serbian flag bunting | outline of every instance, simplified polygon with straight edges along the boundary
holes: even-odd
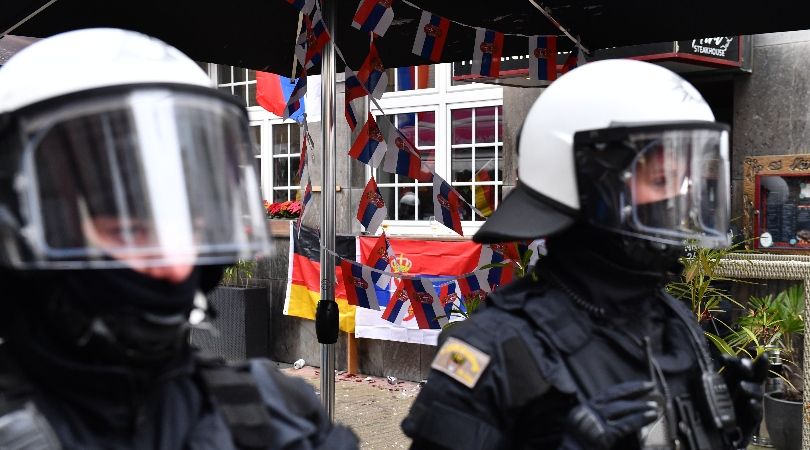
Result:
[[[503,33],[485,29],[479,28],[476,31],[476,36],[475,47],[473,53],[472,69],[471,74],[487,77],[497,77],[499,76],[504,37]]]
[[[368,266],[357,264],[341,258],[340,263],[343,281],[349,304],[369,309],[380,310],[376,292],[371,276],[372,272]]]
[[[400,282],[399,286],[391,296],[382,315],[382,319],[400,325],[404,318],[409,315],[410,298],[404,288],[404,283]]]
[[[379,166],[385,155],[388,147],[381,131],[373,115],[369,113],[366,122],[357,137],[349,151],[349,155],[353,158],[375,168]]]
[[[304,15],[304,22],[305,26],[298,38],[296,44],[296,56],[301,65],[305,70],[321,64],[321,52],[325,44],[330,38],[323,20],[319,9],[315,9],[313,15]]]
[[[287,0],[288,3],[298,10],[302,12],[307,15],[311,14],[315,4],[315,0]]]
[[[304,168],[308,161],[308,154],[307,143],[309,136],[308,127],[305,115],[302,122],[302,141],[299,160],[299,165],[297,175],[300,178],[302,178]]]
[[[387,208],[378,188],[374,178],[371,176],[362,194],[357,214],[357,219],[365,228],[366,232],[374,234],[387,215]]]
[[[387,147],[384,159],[383,158],[382,169],[388,173],[397,174],[410,177],[422,181],[426,181],[430,173],[422,171],[421,159],[418,153],[403,134],[392,124],[386,116],[382,116],[378,124],[386,141]]]
[[[486,295],[492,291],[487,276],[488,278],[489,270],[479,270],[471,273],[466,276],[459,279],[457,281],[461,295],[466,299],[477,296],[482,300]]]
[[[458,192],[454,189],[443,179],[437,175],[434,175],[433,184],[433,196],[434,214],[435,218],[438,222],[451,229],[460,235],[463,235],[459,210],[463,202]]]
[[[360,101],[362,101],[367,94],[366,90],[360,82],[355,73],[347,66],[345,70],[345,106],[344,113],[347,121],[352,131],[356,128],[361,118],[357,110]]]
[[[387,272],[391,272],[391,261],[395,256],[385,233],[383,232],[378,238],[369,255],[366,264],[378,270]],[[372,278],[375,284],[384,290],[388,286],[391,279],[390,275],[385,274],[378,272],[372,272]]]
[[[448,321],[443,307],[432,283],[429,279],[423,278],[405,278],[401,280],[402,286],[407,293],[410,300],[411,308],[420,329],[441,329]]]
[[[301,102],[306,92],[307,78],[305,71],[298,79],[288,101],[282,118],[287,119],[301,107]]]
[[[372,39],[368,55],[357,73],[357,77],[363,85],[368,93],[369,93],[376,99],[380,99],[385,91],[388,84],[388,77],[377,50]]]
[[[502,263],[506,263],[505,266],[488,268],[487,280],[489,285],[493,290],[513,280],[513,268],[510,262],[519,260],[516,247],[514,243],[507,243],[505,244],[486,244],[482,245],[479,259],[478,267],[493,264]]]
[[[427,11],[423,11],[414,42],[412,52],[434,62],[439,62],[442,54],[450,24],[449,20],[445,18],[431,13]]]
[[[569,54],[564,62],[560,71],[560,74],[564,74],[586,63],[584,55],[580,50],[579,47],[575,47]]]
[[[439,286],[439,300],[444,310],[447,317],[454,319],[460,317],[459,311],[467,311],[463,304],[459,285],[457,281],[453,281]],[[457,310],[454,313],[454,308]]]
[[[297,232],[300,233],[301,226],[303,221],[303,217],[308,210],[308,206],[312,199],[312,190],[311,179],[309,175],[309,171],[305,168],[304,172],[302,175],[302,183],[304,180],[306,181],[303,188],[303,195],[301,201],[301,211],[296,221]]]
[[[538,35],[540,36],[530,36],[528,48],[529,52],[529,75],[534,79],[552,81],[556,79],[557,75],[556,59],[557,57],[557,37],[552,35],[548,36]]]
[[[379,36],[384,36],[392,22],[394,17],[394,13],[391,5],[394,0],[361,0],[359,4],[351,24],[356,29],[366,32],[372,32]]]

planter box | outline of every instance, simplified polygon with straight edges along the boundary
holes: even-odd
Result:
[[[272,236],[281,237],[289,237],[290,223],[291,222],[295,223],[296,219],[268,219],[270,232]]]
[[[764,397],[764,418],[771,443],[777,450],[800,450],[802,445],[802,402],[789,401],[778,398],[778,394],[772,393],[766,393]]]
[[[215,311],[216,316],[208,321],[217,331],[192,328],[191,339],[192,344],[208,353],[223,357],[227,360],[236,361],[254,357],[266,357],[270,352],[268,341],[270,321],[268,303],[268,289],[264,287],[241,288],[219,286],[208,295],[209,307]]]

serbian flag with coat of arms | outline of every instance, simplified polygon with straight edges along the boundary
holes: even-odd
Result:
[[[488,293],[492,292],[488,279],[489,271],[487,270],[477,270],[464,277],[458,279],[457,281],[461,295],[465,298],[473,296],[479,296],[481,300],[486,297]]]
[[[385,91],[388,84],[388,77],[373,40],[371,41],[368,55],[357,72],[357,77],[363,85],[368,93],[372,95],[375,99],[380,99]]]
[[[391,261],[395,258],[389,241],[384,231],[378,238],[368,255],[368,259],[366,260],[366,264],[380,271],[391,272]],[[387,288],[392,278],[388,274],[377,272],[372,272],[372,278],[375,284],[381,288]]]
[[[439,62],[441,57],[449,29],[450,21],[445,18],[431,13],[423,10],[412,50],[414,54],[421,56],[434,62]]]
[[[498,287],[506,284],[512,280],[514,276],[514,271],[511,261],[520,261],[516,244],[512,243],[505,243],[501,244],[483,244],[481,251],[478,264],[479,268],[486,265],[504,263],[496,267],[488,268],[487,281],[493,291]]]
[[[340,266],[342,270],[342,278],[347,295],[349,304],[369,309],[381,310],[377,299],[376,291],[372,277],[373,272],[370,267],[359,264],[344,259],[340,261]]]
[[[387,147],[381,168],[388,173],[397,174],[410,177],[422,181],[427,181],[431,173],[423,169],[421,159],[417,151],[399,129],[392,124],[387,116],[381,116],[378,124],[385,138]]]
[[[357,111],[359,106],[359,102],[363,101],[367,93],[354,72],[347,66],[345,70],[345,94],[344,98],[345,102],[344,114],[351,130],[354,131],[358,124],[360,117]]]
[[[321,64],[321,55],[323,47],[330,38],[323,20],[319,9],[315,9],[312,15],[304,15],[304,27],[296,42],[295,54],[302,67],[306,70]]]
[[[503,33],[485,29],[477,28],[476,33],[475,49],[474,47],[471,74],[487,77],[498,77],[500,72],[500,67],[504,38]]]
[[[372,114],[369,113],[366,121],[363,127],[358,134],[352,146],[348,152],[351,157],[372,167],[377,168],[383,160],[386,154],[388,146],[378,125]]]
[[[557,58],[557,36],[541,36],[530,36],[528,49],[529,51],[529,76],[536,80],[543,80],[552,81],[557,78],[557,68],[556,64]]]
[[[352,21],[352,27],[361,31],[368,32],[372,32],[379,36],[384,36],[392,22],[394,17],[394,12],[391,6],[394,0],[361,0]]]
[[[371,176],[362,194],[357,214],[357,219],[365,228],[366,232],[374,234],[387,216],[387,208],[374,178]]]
[[[454,231],[458,234],[463,236],[460,214],[459,210],[463,202],[458,192],[454,189],[443,179],[437,175],[434,175],[433,186],[433,194],[434,214],[435,220]]]

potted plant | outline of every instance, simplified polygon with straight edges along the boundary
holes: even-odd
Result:
[[[241,360],[246,358],[267,355],[268,349],[269,324],[268,289],[258,283],[256,278],[257,262],[250,260],[241,260],[233,265],[225,268],[221,282],[207,297],[209,316],[206,329],[192,329],[192,342],[201,349],[229,360]]]
[[[302,213],[302,206],[300,201],[294,200],[290,200],[272,203],[265,200],[264,205],[267,218],[270,219],[270,229],[272,234],[278,236],[288,235],[289,229],[289,221],[295,219],[299,218]]]

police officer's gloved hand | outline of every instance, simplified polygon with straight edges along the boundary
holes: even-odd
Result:
[[[647,381],[633,381],[615,385],[595,397],[591,401],[579,405],[570,412],[567,421],[566,431],[560,448],[566,450],[583,449],[604,450],[611,449],[618,440],[637,431],[657,418],[657,403],[646,398],[655,387],[654,383]]]
[[[722,374],[727,385],[734,405],[737,424],[742,433],[743,443],[747,442],[762,418],[763,384],[767,376],[770,366],[768,355],[764,354],[753,361],[749,358],[740,358],[727,355],[722,356],[723,369]]]

